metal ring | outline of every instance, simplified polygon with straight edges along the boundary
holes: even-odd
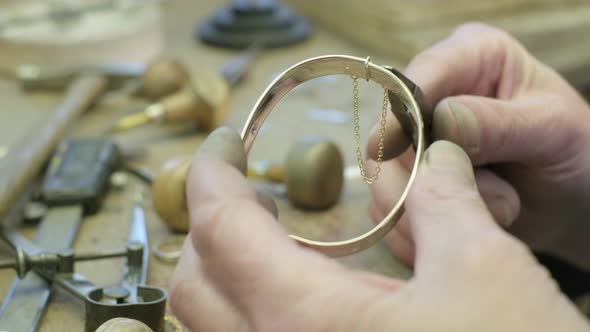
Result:
[[[152,252],[155,257],[163,262],[172,264],[176,263],[181,255],[183,244],[184,246],[185,236],[171,236],[159,242],[152,247]],[[167,250],[166,247],[169,246],[173,246],[175,250]]]
[[[365,70],[366,80],[367,82],[370,81],[371,75],[370,68],[369,63],[370,65],[370,56],[367,56],[365,60]]]
[[[392,105],[403,105],[403,112],[394,112],[394,116],[405,116],[403,120],[410,125],[416,134],[409,138],[414,142],[416,158],[407,184],[398,201],[384,219],[372,229],[356,237],[347,240],[327,242],[306,239],[296,235],[288,235],[299,243],[333,257],[346,256],[368,248],[384,237],[395,225],[402,215],[404,210],[403,204],[416,177],[419,165],[423,157],[426,144],[423,119],[419,104],[414,97],[413,91],[404,82],[405,78],[398,77],[392,70],[373,64],[367,59],[343,55],[329,55],[309,59],[292,66],[276,78],[264,92],[253,108],[243,128],[242,135],[246,153],[249,152],[264,121],[274,108],[287,93],[302,83],[315,78],[330,75],[343,75],[355,77],[364,77],[379,84],[384,88],[390,91],[389,96]]]

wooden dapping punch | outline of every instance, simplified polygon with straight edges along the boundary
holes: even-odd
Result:
[[[113,131],[125,131],[143,125],[154,122],[159,123],[173,123],[194,122],[202,129],[207,132],[217,127],[224,119],[229,110],[229,87],[226,81],[217,73],[209,71],[203,71],[194,75],[191,82],[182,89],[177,92],[167,96],[159,101],[148,106],[141,112],[124,117],[115,124]]]
[[[295,207],[315,210],[328,208],[337,202],[342,189],[343,181],[343,158],[335,143],[325,138],[307,137],[298,141],[291,147],[284,165],[275,165],[268,163],[260,163],[255,167],[248,168],[248,176],[275,182],[281,182],[285,184],[288,199]],[[190,165],[190,160],[184,159],[175,159],[164,164],[161,171],[154,179],[152,186],[152,195],[154,208],[163,221],[176,231],[187,232],[189,224],[185,193],[186,178]]]

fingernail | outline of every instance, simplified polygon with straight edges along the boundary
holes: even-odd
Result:
[[[478,153],[480,144],[480,130],[478,122],[472,110],[463,104],[451,98],[447,98],[438,105],[434,113],[433,128],[433,135],[437,138],[453,141],[461,146],[471,154]]]
[[[441,140],[433,143],[428,149],[425,154],[424,161],[427,168],[447,171],[458,174],[463,177],[468,181],[475,184],[474,174],[472,165],[470,159],[460,147],[450,142]]]
[[[229,163],[245,174],[247,169],[247,159],[242,139],[236,131],[229,127],[219,127],[211,133],[201,145],[197,151],[197,155],[219,158]]]

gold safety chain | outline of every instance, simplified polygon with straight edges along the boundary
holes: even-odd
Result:
[[[167,327],[166,326],[166,331],[171,332],[185,332],[184,328],[180,322],[175,316],[168,314],[167,313],[164,317]]]
[[[353,82],[353,113],[354,137],[356,144],[356,155],[361,176],[367,184],[371,184],[376,181],[381,170],[381,165],[383,160],[383,156],[385,132],[388,101],[387,89],[384,89],[383,107],[382,110],[380,124],[377,163],[373,176],[369,177],[366,174],[364,166],[364,159],[362,154],[360,138],[359,112],[358,91],[358,79],[356,76],[352,76]]]

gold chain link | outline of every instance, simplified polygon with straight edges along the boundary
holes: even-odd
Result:
[[[376,181],[381,170],[381,166],[383,158],[384,143],[386,122],[388,100],[387,91],[388,90],[384,89],[383,107],[381,115],[379,134],[378,153],[377,164],[372,178],[367,176],[364,166],[364,159],[362,154],[360,138],[359,112],[358,91],[358,77],[353,76],[353,114],[354,136],[356,144],[356,154],[359,167],[360,173],[366,183],[371,184]]]
[[[166,314],[164,317],[165,322],[170,326],[172,327],[171,332],[184,332],[184,329],[182,325],[178,319],[174,316],[169,314]]]

